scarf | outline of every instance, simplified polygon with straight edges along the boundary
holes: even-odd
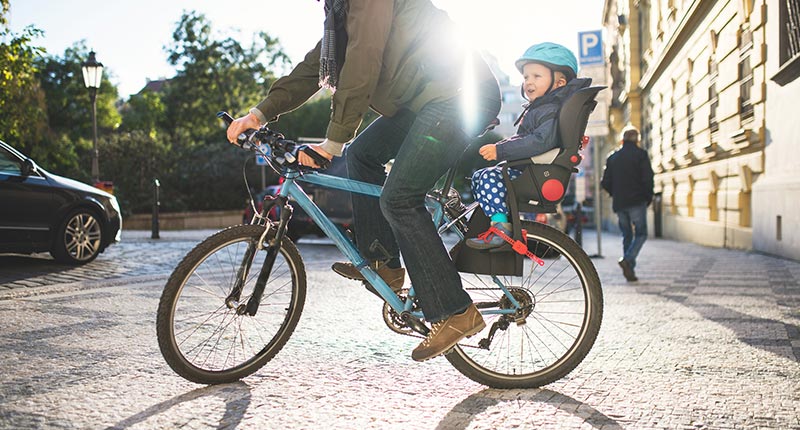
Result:
[[[328,88],[335,91],[338,81],[338,76],[339,70],[344,61],[345,54],[347,43],[346,22],[348,6],[347,0],[325,0],[324,8],[325,12],[324,30],[321,47],[319,78],[319,84],[321,88]]]

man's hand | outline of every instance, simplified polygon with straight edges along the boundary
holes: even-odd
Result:
[[[484,159],[488,161],[492,161],[497,160],[497,153],[496,144],[488,144],[483,146],[479,149],[479,153]]]
[[[257,117],[254,114],[250,113],[245,116],[235,119],[230,125],[227,130],[227,138],[230,143],[236,143],[237,138],[240,134],[249,129],[258,129],[261,125]]]
[[[310,156],[306,154],[302,151],[298,151],[298,160],[300,165],[316,168],[320,168],[319,167]],[[324,150],[320,146],[325,143],[327,139],[321,143],[323,144],[313,144],[307,145],[310,148],[321,155],[330,160],[333,158],[333,155]]]

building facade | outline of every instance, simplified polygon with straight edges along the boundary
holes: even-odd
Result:
[[[653,232],[671,238],[713,246],[759,250],[800,259],[800,233],[784,228],[800,221],[799,180],[791,178],[791,145],[800,139],[796,115],[792,113],[790,99],[800,96],[792,71],[786,72],[788,82],[781,85],[772,79],[782,67],[796,67],[797,53],[786,33],[798,16],[791,13],[798,0],[606,0],[604,18],[612,95],[609,117],[610,140],[615,141],[617,132],[628,122],[641,129],[642,147],[649,151],[654,171],[657,197],[653,212]]]

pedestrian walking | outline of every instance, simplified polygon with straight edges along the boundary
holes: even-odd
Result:
[[[652,166],[647,152],[639,147],[639,132],[634,126],[628,126],[623,129],[620,147],[607,158],[601,185],[612,197],[614,211],[618,217],[618,223],[623,236],[623,256],[619,259],[619,264],[627,281],[631,282],[639,280],[635,273],[636,259],[648,236],[647,221],[647,208],[653,198],[653,190],[654,186]]]

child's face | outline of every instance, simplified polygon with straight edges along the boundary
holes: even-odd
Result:
[[[528,63],[523,66],[523,77],[524,81],[523,86],[525,94],[528,100],[532,101],[546,93],[551,84],[552,77],[551,70],[546,66],[536,63]]]

